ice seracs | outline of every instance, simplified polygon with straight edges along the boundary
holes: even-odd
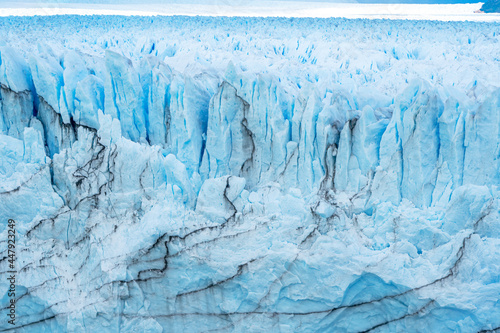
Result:
[[[497,24],[299,19],[66,17],[62,18],[1,19],[0,59],[0,221],[14,218],[18,227],[18,326],[14,329],[25,332],[137,332],[265,331],[270,332],[419,332],[477,332],[499,329],[500,309],[498,302],[500,245],[500,194],[499,190],[500,98]],[[65,23],[75,31],[51,33],[50,26]],[[0,260],[1,276],[7,274],[7,260]],[[36,22],[40,23],[31,35],[22,32]],[[6,224],[0,224],[2,239],[6,239]],[[29,44],[33,37],[41,39],[40,46]],[[12,329],[4,320],[0,329]]]

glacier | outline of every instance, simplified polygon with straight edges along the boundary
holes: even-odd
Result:
[[[37,16],[0,18],[0,277],[2,314],[9,305],[8,289],[7,222],[15,219],[17,257],[16,326],[0,319],[0,331],[39,332],[494,332],[500,328],[500,23],[377,20],[197,17]]]
[[[40,0],[36,1],[28,0],[18,0],[14,2],[7,0],[0,0],[0,16],[41,16],[64,15],[85,15],[164,16],[187,15],[185,16],[250,17],[330,18],[334,17],[356,19],[362,18],[375,19],[403,19],[420,20],[496,22],[500,21],[500,13],[480,13],[483,3],[463,0],[413,0],[398,4],[394,1],[382,0],[375,1],[369,0],[337,0],[333,2],[329,0],[273,0],[269,1],[259,0],[248,1],[244,0],[155,0],[142,1],[134,0],[130,1],[124,0],[105,1],[91,0]]]

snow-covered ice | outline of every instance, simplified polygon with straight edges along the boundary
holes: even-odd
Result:
[[[249,1],[241,0],[237,1],[219,0],[206,1],[200,0],[174,0],[155,3],[143,3],[139,5],[133,1],[112,1],[108,3],[96,3],[82,0],[75,3],[71,1],[65,2],[54,1],[24,2],[0,1],[0,16],[88,15],[122,15],[129,16],[134,15],[145,16],[168,15],[207,16],[281,17],[314,17],[321,18],[338,17],[355,19],[359,18],[382,19],[440,20],[445,21],[500,21],[500,13],[476,13],[481,7],[483,3],[451,4],[418,4],[396,3],[377,3],[367,4],[349,0],[332,2],[310,1],[265,1],[261,0]]]
[[[20,332],[481,332],[500,328],[500,91],[500,23],[290,18],[66,16],[0,18],[0,252],[0,288],[7,291],[7,220],[17,220],[17,327],[0,320],[0,330]],[[10,297],[2,293],[2,308],[6,310]]]

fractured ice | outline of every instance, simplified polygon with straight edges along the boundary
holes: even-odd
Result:
[[[12,217],[18,225],[17,327],[13,328],[2,318],[0,329],[21,332],[443,332],[479,332],[500,328],[500,91],[500,24],[348,20],[279,19],[66,17],[0,19],[0,171],[1,291],[7,290],[6,223]],[[1,300],[4,311],[9,301],[6,292]]]

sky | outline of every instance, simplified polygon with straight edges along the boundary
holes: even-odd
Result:
[[[251,0],[0,0],[0,4],[15,3],[18,5],[21,3],[34,3],[38,4],[49,3],[74,4],[75,3],[98,4],[162,4],[177,3],[181,4],[188,3],[194,3],[208,5],[244,5],[253,4],[257,1]],[[406,3],[410,4],[413,3],[430,4],[434,3],[439,4],[468,3],[473,3],[484,2],[484,0],[267,0],[265,1],[296,2],[306,2],[341,3]]]

